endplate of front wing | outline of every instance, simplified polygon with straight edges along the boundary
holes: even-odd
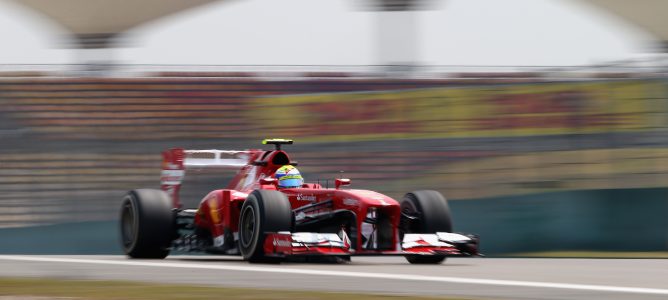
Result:
[[[441,232],[430,234],[405,234],[402,241],[396,250],[385,250],[363,249],[356,252],[351,245],[349,240],[345,234],[343,239],[337,234],[332,233],[290,232],[280,232],[276,233],[267,233],[264,245],[265,254],[271,256],[321,255],[435,255],[458,256],[479,256],[477,236],[453,233]]]

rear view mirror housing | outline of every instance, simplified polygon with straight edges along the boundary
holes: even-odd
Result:
[[[277,185],[278,182],[276,178],[270,177],[266,177],[259,180],[259,181],[261,185]]]
[[[342,186],[346,186],[351,184],[351,180],[346,178],[340,178],[335,180],[335,185],[336,189],[338,189]]]

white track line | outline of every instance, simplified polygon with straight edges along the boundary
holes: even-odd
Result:
[[[0,260],[15,261],[46,262],[89,264],[135,266],[170,268],[203,269],[274,273],[347,277],[401,280],[435,282],[506,286],[579,290],[609,292],[645,294],[651,294],[668,295],[668,289],[645,288],[613,286],[560,283],[525,281],[446,277],[420,275],[379,273],[318,270],[262,266],[217,265],[188,263],[153,262],[132,260],[123,261],[45,257],[0,255]]]

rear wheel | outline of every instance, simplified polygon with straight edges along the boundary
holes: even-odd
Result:
[[[285,195],[281,192],[268,190],[255,190],[245,200],[241,209],[239,224],[239,248],[243,258],[251,262],[274,262],[279,261],[279,258],[271,257],[267,257],[264,252],[264,247],[265,233],[269,232],[290,231],[292,226],[292,211],[290,203]]]
[[[145,189],[132,190],[124,197],[121,208],[120,215],[120,223],[121,245],[125,254],[132,258],[142,258],[161,259],[166,257],[169,253],[169,248],[176,234],[175,219],[171,200],[167,194],[161,190]]]
[[[446,200],[439,192],[431,190],[421,190],[412,192],[405,195],[401,203],[402,219],[402,233],[423,233],[452,232],[452,224],[450,211]],[[434,255],[430,256],[416,255],[407,255],[406,258],[411,264],[438,264],[443,262],[447,258],[443,255]]]

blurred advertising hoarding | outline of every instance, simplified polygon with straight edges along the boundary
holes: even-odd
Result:
[[[465,137],[500,137],[575,134],[634,131],[666,126],[666,104],[661,101],[665,94],[665,85],[661,82],[643,81],[639,82],[621,81],[612,82],[539,84],[423,89],[407,91],[394,91],[359,93],[338,93],[257,98],[251,110],[257,128],[271,135],[289,136],[305,141],[325,141],[331,139],[356,140],[460,138]]]

